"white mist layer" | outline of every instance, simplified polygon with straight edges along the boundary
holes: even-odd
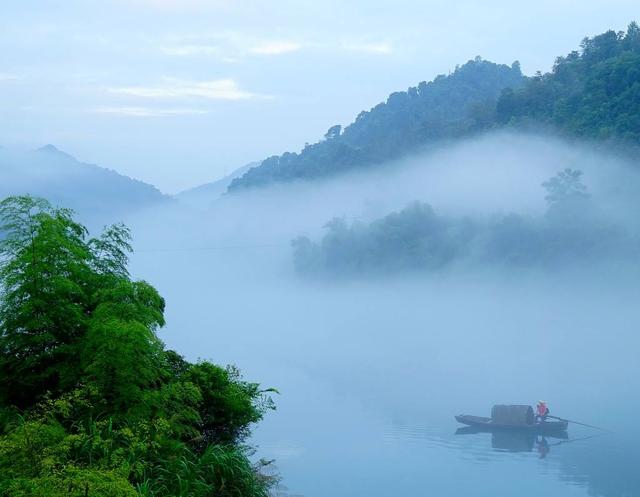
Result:
[[[294,494],[352,496],[352,489],[372,488],[361,495],[413,495],[416,478],[450,488],[457,495],[475,495],[466,480],[453,478],[446,472],[471,470],[464,462],[466,438],[451,440],[455,413],[487,415],[492,403],[532,403],[545,397],[554,413],[575,417],[625,434],[628,440],[639,439],[635,419],[640,365],[636,359],[638,345],[640,285],[628,262],[599,271],[587,265],[549,272],[534,268],[524,271],[478,265],[453,272],[390,276],[371,280],[310,282],[294,273],[290,240],[298,235],[321,236],[323,223],[336,216],[371,222],[416,200],[430,203],[437,212],[452,215],[481,217],[500,212],[542,217],[546,207],[542,182],[565,168],[581,169],[593,201],[630,234],[636,229],[638,172],[629,164],[587,148],[543,137],[500,133],[471,140],[368,172],[355,173],[319,182],[283,185],[220,198],[210,209],[199,211],[183,207],[151,211],[131,219],[137,250],[133,259],[133,275],[150,280],[167,300],[167,327],[161,334],[166,343],[192,359],[200,357],[239,365],[248,379],[279,388],[278,410],[261,423],[254,437],[259,457],[276,458],[285,483]],[[574,469],[584,449],[558,451],[549,479],[578,477],[588,483],[590,472]],[[587,454],[592,467],[640,458],[616,439]],[[504,476],[503,466],[483,466],[488,488]],[[548,496],[558,490],[551,482]],[[618,482],[631,481],[623,473]]]

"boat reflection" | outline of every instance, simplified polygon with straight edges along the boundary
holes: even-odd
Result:
[[[567,432],[559,432],[542,436],[526,431],[493,431],[493,432],[472,427],[464,427],[456,430],[455,435],[468,435],[486,433],[491,435],[491,448],[497,451],[510,452],[516,453],[523,452],[537,452],[540,458],[545,458],[550,451],[552,446],[561,444],[569,441]]]

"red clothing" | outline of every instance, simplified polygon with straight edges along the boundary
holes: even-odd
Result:
[[[537,407],[537,412],[540,417],[544,416],[548,414],[549,410],[544,404],[538,404]]]

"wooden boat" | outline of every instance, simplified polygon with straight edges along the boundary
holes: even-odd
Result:
[[[458,422],[475,428],[479,430],[490,431],[503,430],[526,431],[537,433],[549,433],[566,431],[568,426],[568,421],[545,421],[528,424],[509,424],[497,422],[493,419],[489,417],[482,417],[462,414],[454,417]]]

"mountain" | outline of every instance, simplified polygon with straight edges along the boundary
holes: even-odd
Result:
[[[250,168],[258,166],[260,162],[252,162],[235,170],[222,178],[213,182],[204,184],[178,193],[175,197],[177,200],[193,207],[203,208],[208,206],[226,192],[229,186],[233,180],[240,177],[247,172]]]
[[[391,94],[386,101],[377,105],[368,112],[361,112],[353,123],[342,130],[340,126],[330,128],[323,141],[307,146],[299,153],[287,153],[264,160],[259,167],[254,167],[241,177],[232,181],[228,191],[236,191],[246,188],[277,182],[316,178],[397,158],[442,140],[464,136],[484,127],[492,120],[496,102],[504,88],[519,88],[525,81],[517,61],[510,66],[491,63],[478,57],[460,67],[447,76],[441,75],[430,82],[422,82],[406,91]]]
[[[498,101],[496,119],[498,124],[520,125],[533,123],[546,125],[566,134],[593,139],[612,139],[640,145],[640,27],[633,21],[625,32],[608,31],[598,36],[584,39],[579,51],[573,51],[566,56],[557,58],[551,72],[534,76],[522,88],[506,90]]]
[[[463,65],[447,76],[439,76],[429,83],[424,82],[403,92],[392,93],[386,101],[359,115],[353,123],[342,130],[340,126],[331,126],[323,141],[305,147],[300,153],[289,153],[268,158],[239,178],[233,180],[229,188],[231,192],[273,183],[316,178],[335,174],[355,168],[367,167],[406,155],[443,140],[460,138],[475,133],[502,127],[542,127],[562,135],[640,145],[640,27],[633,21],[625,32],[608,31],[598,36],[583,39],[580,50],[556,59],[552,71],[529,78],[522,76],[518,62],[508,66],[495,64],[478,58]]]
[[[153,186],[95,165],[80,162],[70,155],[59,150],[51,144],[38,149],[26,152],[17,152],[0,148],[0,198],[15,195],[27,194],[45,197],[54,204],[71,208],[78,213],[79,218],[93,227],[108,223],[118,222],[139,210],[171,202],[171,197],[164,195]]]

